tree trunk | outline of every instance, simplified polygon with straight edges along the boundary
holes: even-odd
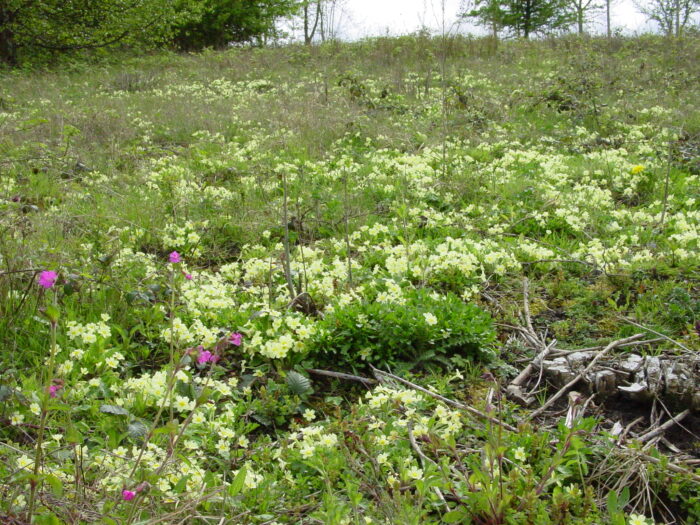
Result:
[[[318,26],[321,13],[321,0],[316,0],[315,17],[314,22],[312,27],[310,27],[309,6],[310,0],[307,0],[304,4],[303,10],[304,24],[304,40],[306,45],[310,45],[312,42],[316,32]]]
[[[4,7],[0,7],[0,64],[15,66],[17,65],[17,50],[13,32],[10,24],[13,22],[14,14]]]
[[[578,8],[577,11],[578,35],[582,35],[584,32],[584,13],[582,8]]]
[[[607,38],[610,39],[612,35],[611,34],[611,0],[606,0],[606,20]]]
[[[531,15],[532,17],[531,8],[531,0],[526,0],[525,5],[525,9],[523,23],[524,38],[528,41],[529,37],[531,28]]]

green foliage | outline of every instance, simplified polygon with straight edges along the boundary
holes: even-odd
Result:
[[[285,382],[280,382],[273,380],[267,380],[262,383],[250,405],[253,419],[262,425],[268,427],[285,427],[290,423],[293,417],[298,417],[303,411],[302,409],[304,402],[313,391],[309,379],[295,371],[289,371]]]
[[[656,466],[606,433],[607,421],[577,420],[568,428],[550,411],[536,428],[525,423],[526,412],[495,392],[532,359],[533,351],[511,327],[523,310],[522,277],[529,277],[529,306],[534,329],[569,350],[637,332],[620,318],[635,320],[698,351],[698,283],[697,174],[699,83],[698,40],[681,40],[670,52],[666,41],[652,37],[499,42],[461,36],[432,39],[423,33],[394,39],[261,49],[246,47],[196,54],[159,53],[112,63],[42,72],[4,72],[0,81],[0,448],[0,516],[12,522],[55,522],[145,523],[164,516],[236,516],[241,523],[520,523],[549,524],[652,523],[640,513],[665,523],[697,520],[697,482],[669,467],[661,452]],[[413,390],[314,376],[313,390],[305,366],[368,375],[367,363],[388,367],[399,376],[518,427],[514,433]],[[688,456],[698,449],[679,428],[665,436]],[[37,285],[37,270],[58,271],[57,285],[47,290]],[[507,365],[490,359],[497,331]],[[625,486],[630,494],[606,507],[607,493]],[[665,343],[621,351],[663,353]],[[39,487],[32,512],[27,510],[30,487]],[[614,416],[626,426],[633,416],[620,409]],[[123,500],[124,489],[138,493],[136,503]],[[33,463],[39,449],[41,469],[34,475]],[[285,194],[290,216],[282,220]],[[183,260],[168,262],[175,249]]]
[[[317,353],[321,361],[355,369],[362,368],[369,364],[380,367],[393,366],[402,361],[426,365],[432,362],[449,366],[451,356],[487,361],[492,355],[489,350],[495,339],[495,335],[490,315],[473,304],[465,303],[453,294],[435,297],[428,289],[419,289],[406,291],[404,301],[396,303],[382,303],[375,301],[364,301],[337,308],[320,323],[312,355]]]
[[[21,60],[38,55],[122,45],[141,47],[162,43],[169,38],[172,25],[194,15],[193,5],[167,0],[146,0],[142,2],[134,2],[127,0],[103,0],[96,2],[89,0],[76,0],[68,2],[57,0],[44,0],[36,2],[28,2],[21,0],[9,0],[0,4],[0,63],[15,65]]]
[[[286,380],[288,386],[290,390],[293,394],[301,397],[306,395],[311,392],[312,388],[309,379],[298,372],[294,371],[290,371],[287,375]]]
[[[570,25],[573,21],[573,14],[569,11],[570,2],[563,0],[477,0],[473,9],[463,15],[465,16],[478,19],[481,24],[497,31],[505,28],[520,38],[521,36],[527,39],[532,35],[555,31]]]
[[[205,0],[205,2],[196,2],[201,15],[196,19],[188,21],[175,27],[174,42],[177,47],[186,50],[200,50],[206,47],[221,48],[234,43],[249,42],[253,41],[262,42],[265,38],[274,34],[276,30],[276,22],[282,17],[289,16],[299,8],[298,0]]]

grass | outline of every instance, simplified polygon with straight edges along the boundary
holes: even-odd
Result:
[[[494,42],[488,39],[435,38],[420,35],[353,43],[116,58],[89,66],[78,61],[51,71],[0,72],[0,341],[2,352],[0,427],[0,518],[16,523],[217,523],[223,518],[236,523],[643,523],[695,523],[700,515],[698,488],[691,475],[658,468],[631,449],[617,450],[605,433],[611,425],[602,410],[567,427],[555,415],[511,433],[399,386],[364,386],[306,374],[310,367],[366,374],[371,366],[385,367],[517,426],[528,412],[488,392],[507,383],[529,353],[508,326],[521,323],[522,277],[529,277],[533,323],[568,348],[592,346],[636,333],[624,316],[697,350],[700,153],[700,45],[696,39],[669,41],[649,36],[609,40],[564,38],[531,42]],[[642,465],[628,498],[608,499],[622,490],[628,462]],[[43,291],[35,281],[44,270],[58,271],[57,286]],[[683,444],[686,455],[698,454],[692,440]],[[669,344],[639,351],[674,352]],[[232,332],[243,335],[241,346],[228,342]],[[168,263],[172,251],[182,254],[181,263]]]

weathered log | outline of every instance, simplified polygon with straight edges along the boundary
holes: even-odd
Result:
[[[672,405],[687,408],[693,411],[700,411],[700,356],[643,356],[636,354],[608,355],[598,361],[592,368],[582,375],[579,387],[602,398],[616,396],[638,402],[645,402],[657,397]],[[597,358],[598,352],[573,352],[572,354],[541,362],[547,380],[555,387],[561,388],[579,375]]]

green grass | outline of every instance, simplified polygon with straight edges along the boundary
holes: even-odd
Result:
[[[223,516],[235,523],[625,523],[632,513],[660,522],[695,523],[700,515],[698,487],[689,477],[656,466],[611,445],[602,421],[587,417],[569,429],[554,416],[511,433],[399,387],[384,390],[312,375],[308,388],[292,376],[313,368],[359,373],[387,365],[412,380],[517,425],[528,413],[505,400],[486,402],[491,376],[503,386],[532,354],[508,326],[520,323],[524,276],[529,277],[533,324],[566,348],[590,346],[636,333],[625,316],[698,350],[700,219],[700,44],[696,38],[670,42],[651,36],[615,40],[565,38],[527,43],[411,36],[353,43],[111,58],[109,62],[39,71],[0,72],[0,400],[0,521],[34,517],[36,523],[156,523],[160,522],[218,523]],[[35,282],[40,270],[58,271],[57,286],[44,291]],[[609,494],[628,485],[630,502],[605,505]],[[639,461],[645,476],[625,478],[630,461]],[[198,363],[205,349],[219,357],[215,363]],[[230,333],[242,333],[242,346],[228,343]],[[180,252],[183,263],[167,263],[172,251]],[[138,493],[132,503],[122,498],[123,489]],[[636,351],[669,352],[669,344]],[[41,447],[41,469],[32,465]]]

